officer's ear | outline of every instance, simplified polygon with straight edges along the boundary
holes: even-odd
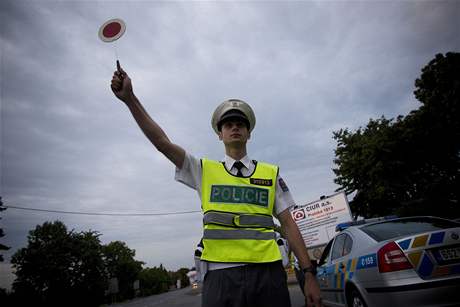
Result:
[[[248,139],[247,137],[248,141],[251,137],[251,132],[248,132]]]
[[[222,141],[223,139],[222,135],[222,131],[220,130],[218,133],[219,140]]]

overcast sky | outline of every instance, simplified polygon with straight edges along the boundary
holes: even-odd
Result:
[[[211,115],[217,105],[227,98],[243,98],[252,105],[257,117],[257,123],[248,147],[250,158],[277,164],[295,199],[300,204],[310,202],[322,195],[331,195],[338,187],[333,182],[333,159],[336,146],[331,133],[342,128],[354,129],[366,125],[370,118],[394,117],[420,107],[413,95],[414,83],[421,70],[436,54],[460,50],[460,1],[362,2],[237,2],[17,1],[9,0],[0,3],[1,59],[1,195],[6,205],[52,210],[104,213],[162,213],[200,210],[200,203],[195,191],[174,181],[174,166],[154,149],[138,128],[126,107],[113,96],[109,86],[117,55],[133,81],[135,92],[151,115],[163,128],[172,140],[197,157],[223,159],[224,149],[210,126]],[[201,214],[129,217],[71,215],[26,211],[10,208],[2,213],[3,243],[12,247],[5,255],[7,260],[18,248],[26,245],[28,231],[47,221],[61,220],[71,229],[100,231],[103,244],[119,239],[136,251],[136,258],[151,266],[162,264],[169,270],[193,266],[193,250],[201,235]],[[103,43],[97,35],[100,25],[110,18],[122,18],[127,24],[126,34],[115,43]]]

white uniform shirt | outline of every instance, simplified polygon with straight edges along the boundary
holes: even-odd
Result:
[[[191,188],[196,190],[201,200],[201,192],[202,174],[201,161],[188,153],[187,152],[181,169],[176,167],[175,180],[184,184]],[[273,215],[276,217],[285,210],[295,205],[293,198],[281,176],[278,174],[276,182],[276,191],[274,209]],[[244,176],[249,176],[255,171],[255,163],[246,156],[240,160],[244,165],[241,171]],[[226,155],[224,160],[226,169],[235,176],[237,173],[237,169],[233,167],[234,162],[237,162],[234,159]],[[209,270],[219,269],[242,265],[237,263],[209,263],[208,271]]]

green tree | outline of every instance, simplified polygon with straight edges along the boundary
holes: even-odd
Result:
[[[134,259],[135,255],[135,250],[130,249],[124,242],[119,241],[115,241],[103,246],[104,261],[110,278],[117,278],[118,282],[118,299],[122,300],[134,297],[133,283],[139,278],[139,273],[141,272],[143,263]]]
[[[2,198],[0,195],[0,212],[1,212],[7,209],[3,206]],[[9,248],[9,247],[5,245],[0,243],[0,251],[3,250],[8,250]],[[4,237],[5,235],[3,228],[0,228],[0,238]],[[4,260],[3,256],[4,255],[0,254],[0,262],[3,262]],[[2,219],[1,216],[0,219]]]
[[[412,128],[412,145],[415,159],[410,160],[413,174],[413,181],[418,188],[417,193],[414,197],[412,202],[404,207],[410,212],[414,211],[414,207],[421,207],[425,210],[435,207],[434,213],[441,211],[441,214],[447,217],[459,217],[460,179],[460,53],[450,53],[444,55],[438,54],[422,70],[422,74],[415,82],[416,90],[413,92],[422,105],[418,110],[411,113],[405,120],[406,126]]]
[[[423,69],[421,77],[415,81],[415,96],[423,104],[420,108],[413,111],[405,117],[401,116],[395,119],[387,119],[383,117],[377,120],[371,119],[365,128],[360,128],[354,132],[344,129],[334,132],[334,138],[337,142],[335,163],[338,167],[334,169],[336,175],[335,182],[348,194],[355,194],[350,204],[354,214],[368,217],[390,214],[408,215],[419,214],[430,214],[448,217],[458,216],[460,160],[460,53],[448,53],[446,56],[439,54]]]
[[[446,136],[451,137],[447,141],[452,144],[458,149],[458,140],[460,136],[460,62],[460,53],[449,52],[445,56],[442,54],[437,54],[434,59],[429,62],[429,64],[422,69],[422,75],[415,82],[416,89],[414,92],[416,98],[423,104],[419,111],[424,114],[426,123],[432,128],[436,128],[442,130],[437,132],[441,132]]]
[[[9,301],[10,299],[8,294],[7,293],[6,289],[2,288],[0,288],[0,301],[5,302],[5,304],[9,303]],[[0,195],[0,212],[1,212],[7,209],[3,206],[2,198]],[[7,250],[9,249],[9,247],[5,245],[0,243],[0,251]],[[4,232],[2,228],[0,228],[0,238],[4,237],[5,236]],[[4,255],[0,254],[0,262],[3,262],[4,260],[3,256]],[[2,219],[1,216],[0,219]]]
[[[355,215],[368,216],[374,216],[390,214],[399,205],[404,192],[398,188],[403,185],[405,172],[402,152],[398,148],[400,141],[397,126],[401,121],[400,117],[396,121],[383,118],[376,120],[371,120],[365,128],[360,128],[354,133],[346,129],[334,133],[334,137],[337,141],[338,145],[335,151],[336,157],[334,161],[339,167],[333,170],[337,176],[335,180],[347,194],[356,193],[355,197],[350,203],[352,211]]]
[[[180,268],[180,269],[174,272],[170,272],[171,280],[174,285],[176,284],[177,280],[180,280],[181,282],[181,287],[185,287],[191,284],[190,283],[188,276],[187,278],[187,274],[190,270],[187,268]]]
[[[12,257],[11,261],[16,271],[17,278],[13,284],[13,290],[16,298],[20,300],[22,304],[57,306],[97,306],[103,301],[107,280],[104,264],[101,253],[102,249],[99,239],[99,234],[93,231],[81,232],[68,231],[65,225],[59,221],[47,222],[29,232],[27,247],[19,249]]]
[[[141,271],[139,275],[141,296],[146,296],[160,293],[168,291],[169,286],[172,282],[170,277],[166,269],[160,263],[160,267],[146,268]]]

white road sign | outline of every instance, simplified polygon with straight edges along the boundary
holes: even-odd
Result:
[[[302,205],[296,206],[291,210],[291,214],[294,220],[297,224],[306,245],[309,249],[326,244],[336,235],[335,228],[338,223],[351,221],[352,217],[346,196],[344,192],[341,192],[322,199]],[[318,258],[318,255],[314,255],[314,258]]]

